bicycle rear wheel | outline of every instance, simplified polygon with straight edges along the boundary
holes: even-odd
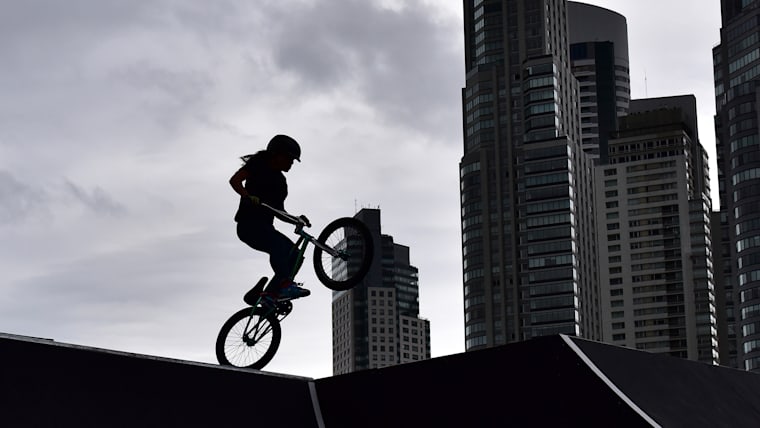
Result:
[[[216,355],[220,364],[246,368],[261,369],[273,358],[279,346],[281,338],[281,328],[275,312],[261,307],[251,307],[240,310],[229,318],[221,328],[216,341]]]
[[[322,250],[319,246],[315,246],[313,257],[315,273],[319,280],[327,287],[337,291],[350,289],[363,279],[369,270],[372,261],[374,248],[370,231],[364,223],[357,219],[347,217],[338,219],[327,225],[318,238],[318,242],[336,251],[338,255],[334,256]]]

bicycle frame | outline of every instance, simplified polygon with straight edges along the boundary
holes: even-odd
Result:
[[[336,250],[319,242],[315,237],[304,231],[304,227],[310,227],[311,225],[308,220],[304,216],[298,217],[294,216],[284,211],[279,210],[264,203],[260,204],[274,213],[276,217],[285,222],[295,225],[295,234],[300,235],[293,248],[298,250],[298,254],[294,268],[290,274],[293,279],[301,267],[303,262],[306,249],[309,243],[314,245],[329,255],[344,260],[348,260],[348,254],[343,251]]]
[[[304,254],[309,243],[319,248],[327,254],[331,256],[347,260],[348,256],[344,251],[339,251],[321,243],[313,236],[303,230],[304,226],[303,224],[297,224],[294,232],[300,236],[294,246],[294,250],[297,249],[298,254],[294,268],[290,275],[293,279],[301,267],[305,258]]]

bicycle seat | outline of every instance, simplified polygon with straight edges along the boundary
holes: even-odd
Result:
[[[268,281],[268,277],[262,277],[253,288],[246,293],[243,298],[244,302],[250,306],[254,306],[257,304],[259,297],[262,293]]]

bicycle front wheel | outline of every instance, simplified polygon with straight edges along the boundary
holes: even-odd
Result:
[[[281,328],[275,312],[259,307],[250,307],[241,310],[234,314],[222,327],[218,335],[216,343],[216,355],[220,364],[246,368],[261,369],[273,358],[279,346],[281,338]]]
[[[338,219],[327,225],[317,239],[320,244],[330,249],[333,254],[329,254],[318,245],[315,246],[313,257],[315,273],[319,280],[327,287],[337,291],[350,289],[363,279],[368,272],[372,261],[374,248],[370,231],[364,223],[357,219],[348,217]]]

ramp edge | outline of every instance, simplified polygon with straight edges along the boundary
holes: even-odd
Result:
[[[564,341],[592,371],[599,378],[622,400],[638,414],[648,423],[652,426],[658,428],[663,428],[656,421],[645,412],[609,379],[572,340],[569,336],[562,334],[560,335]]]
[[[174,358],[157,356],[95,347],[82,345],[59,342],[49,338],[43,338],[5,333],[0,332],[0,341],[4,340],[26,342],[49,346],[80,350],[81,351],[94,352],[148,360],[161,361],[170,363],[232,371],[275,377],[312,382],[313,378],[257,370],[195,361],[183,360]]]

